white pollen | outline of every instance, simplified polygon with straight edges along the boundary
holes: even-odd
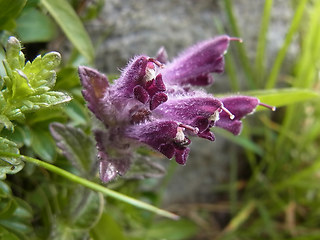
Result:
[[[183,142],[185,140],[185,136],[183,130],[183,128],[179,127],[177,129],[176,137],[175,135],[175,140],[177,140],[179,142]]]
[[[156,78],[156,73],[155,69],[149,68],[147,66],[146,71],[145,79],[148,83],[148,81],[151,81]]]
[[[211,121],[215,122],[219,120],[220,118],[219,114],[219,110],[217,110],[209,117],[209,121]]]

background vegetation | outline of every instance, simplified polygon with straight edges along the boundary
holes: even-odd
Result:
[[[233,156],[230,167],[230,182],[217,186],[216,190],[226,195],[228,199],[205,206],[195,206],[195,212],[176,221],[169,219],[175,216],[144,204],[140,200],[161,207],[161,198],[174,167],[170,168],[164,178],[156,180],[132,180],[120,179],[108,185],[108,189],[99,186],[100,182],[95,172],[95,152],[91,134],[92,121],[85,106],[76,69],[79,64],[93,65],[96,52],[82,23],[98,17],[104,1],[100,0],[88,5],[87,1],[47,0],[0,0],[0,40],[2,47],[0,51],[0,90],[0,177],[0,239],[10,240],[23,239],[147,239],[166,239],[170,240],[187,239],[320,239],[320,201],[319,186],[320,156],[319,151],[320,115],[319,92],[320,36],[320,1],[304,0],[291,2],[294,14],[282,46],[273,62],[271,68],[266,68],[266,56],[267,36],[273,0],[266,0],[261,20],[255,62],[250,63],[244,45],[237,44],[226,56],[226,72],[230,80],[230,90],[260,97],[260,101],[279,107],[275,114],[266,111],[257,113],[255,122],[245,126],[241,136],[235,138],[223,131],[217,132],[243,148],[243,156]],[[43,47],[42,53],[47,53],[46,44],[61,36],[65,36],[72,44],[71,51],[59,66],[60,54],[50,53],[34,59],[33,46]],[[221,33],[242,37],[234,16],[232,0],[223,0],[221,4],[229,23],[230,29],[223,29],[217,19],[216,23]],[[282,67],[285,60],[287,51],[294,38],[298,38],[299,50],[292,69],[284,71]],[[229,215],[227,223],[220,223],[220,227],[212,227],[212,213],[223,211]],[[239,165],[248,165],[250,171],[244,176],[237,170]],[[24,57],[20,52],[20,42],[8,38],[12,34],[22,42]],[[53,140],[48,127],[54,122],[60,122],[50,126],[56,134]],[[245,88],[239,85],[241,74],[246,80]],[[61,152],[68,152],[71,157],[65,158]],[[162,191],[151,190],[154,185]],[[56,147],[56,141],[65,147]],[[25,65],[25,59],[33,62]],[[156,213],[170,218],[160,217]]]

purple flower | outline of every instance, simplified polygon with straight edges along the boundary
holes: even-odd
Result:
[[[212,73],[221,73],[224,69],[224,57],[230,41],[238,39],[227,36],[220,36],[215,38],[202,42],[188,49],[169,64],[166,50],[162,47],[154,59],[147,56],[138,56],[133,59],[122,72],[119,78],[111,85],[105,76],[93,69],[86,67],[79,67],[79,74],[83,88],[82,92],[89,108],[94,114],[105,126],[106,130],[96,130],[95,134],[100,162],[100,176],[103,182],[108,182],[118,175],[123,175],[129,169],[132,156],[133,148],[142,145],[146,145],[159,152],[170,159],[174,157],[177,163],[185,165],[190,151],[189,146],[191,142],[190,138],[197,136],[212,141],[216,140],[210,128],[218,127],[226,129],[237,136],[241,130],[241,119],[254,111],[258,105],[262,105],[257,98],[244,96],[235,96],[219,99],[195,87],[212,84],[213,80]]]

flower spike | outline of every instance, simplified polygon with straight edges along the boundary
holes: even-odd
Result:
[[[231,37],[223,35],[200,43],[186,50],[171,62],[168,62],[168,57],[165,49],[161,48],[155,58],[142,55],[136,57],[131,60],[118,79],[110,84],[105,76],[93,69],[85,67],[79,67],[79,74],[83,88],[82,94],[87,102],[88,107],[105,126],[105,130],[95,130],[95,135],[100,165],[100,177],[103,182],[109,182],[117,176],[125,174],[128,170],[132,161],[134,148],[140,145],[146,145],[170,159],[174,158],[178,164],[185,165],[190,152],[189,146],[193,137],[198,137],[212,141],[216,139],[211,129],[217,127],[223,128],[236,135],[240,134],[242,127],[242,119],[249,114],[253,113],[258,105],[274,110],[276,108],[260,102],[257,98],[245,96],[234,96],[222,98],[216,98],[202,90],[196,89],[197,86],[205,86],[213,83],[212,73],[220,73],[224,71],[224,57],[231,41],[243,42],[240,38]]]

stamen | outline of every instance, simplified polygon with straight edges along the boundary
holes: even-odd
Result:
[[[163,64],[157,60],[153,58],[149,58],[148,61],[153,63],[157,65],[158,67],[163,68],[164,66],[164,64]]]
[[[233,120],[235,117],[229,110],[222,105],[220,108],[225,112],[228,114],[230,119]]]
[[[179,124],[179,128],[180,127],[187,129],[191,131],[195,134],[198,134],[199,133],[199,129],[197,127],[193,127],[189,125],[181,124]]]
[[[232,41],[237,41],[241,43],[244,41],[240,38],[234,37],[229,37],[229,40]]]
[[[272,111],[276,111],[276,107],[274,106],[269,105],[264,103],[259,103],[258,105],[271,109]]]
[[[175,137],[175,141],[176,140],[179,142],[183,142],[185,140],[185,136],[183,130],[183,128],[181,127],[177,127],[177,132]]]
[[[145,81],[146,80],[148,82],[153,80],[154,78],[155,80],[156,74],[155,67],[153,63],[149,62],[148,63],[146,69]]]

